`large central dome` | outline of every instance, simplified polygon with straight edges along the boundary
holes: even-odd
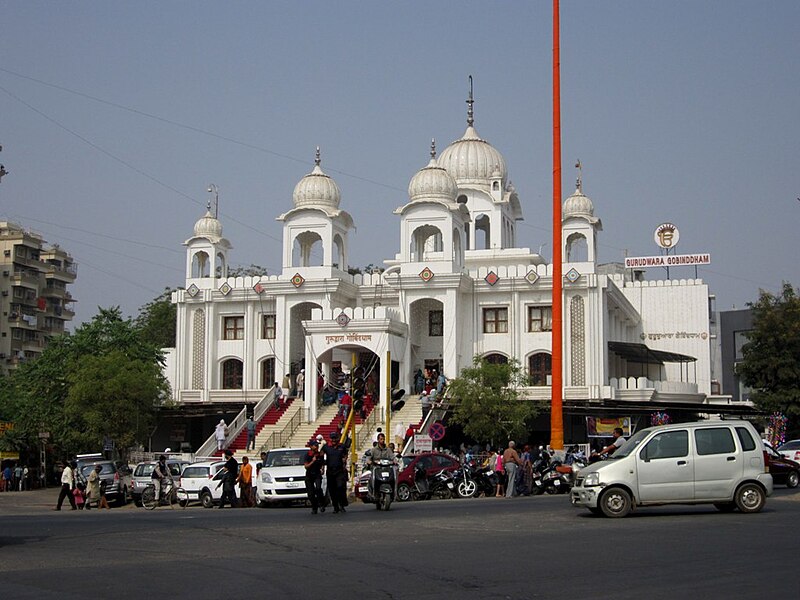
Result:
[[[497,178],[498,174],[504,181],[507,174],[505,160],[498,150],[486,141],[479,137],[474,127],[470,124],[462,138],[451,143],[441,154],[438,161],[440,166],[444,168],[452,175],[459,185],[464,184],[488,184],[489,180]]]

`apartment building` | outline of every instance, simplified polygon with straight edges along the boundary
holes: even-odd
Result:
[[[74,299],[67,287],[75,281],[77,268],[70,254],[57,245],[48,245],[41,235],[10,222],[0,221],[0,325],[0,368],[4,373],[25,361],[39,356],[51,337],[63,333],[67,324],[74,316],[73,305]]]

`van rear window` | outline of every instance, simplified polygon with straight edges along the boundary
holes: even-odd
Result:
[[[746,428],[742,427],[736,427],[737,434],[739,438],[741,444],[744,451],[751,451],[756,449],[756,445],[751,434]]]
[[[695,430],[695,442],[698,455],[705,455],[722,454],[735,452],[735,447],[733,437],[730,428],[726,427],[715,428],[699,429]]]

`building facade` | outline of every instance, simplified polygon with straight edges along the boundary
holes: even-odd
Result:
[[[0,305],[2,309],[2,319],[0,323],[0,367],[6,372],[24,361],[38,357],[52,336],[64,333],[66,326],[74,316],[73,305],[75,301],[67,287],[76,280],[77,266],[70,254],[56,245],[48,245],[41,236],[11,222],[0,222],[0,249],[2,253],[0,268]]]
[[[293,376],[302,368],[334,386],[354,367],[373,380],[382,404],[392,388],[413,389],[416,371],[429,368],[453,378],[478,355],[496,361],[518,360],[526,371],[529,385],[521,391],[527,399],[546,401],[550,399],[552,264],[520,243],[517,226],[523,218],[522,200],[511,182],[503,155],[476,132],[470,97],[466,132],[438,155],[432,143],[428,163],[409,179],[408,198],[393,210],[401,241],[396,255],[383,261],[386,269],[352,275],[347,272],[353,222],[336,182],[323,171],[318,149],[315,168],[298,182],[285,212],[276,218],[283,226],[282,271],[258,277],[227,277],[232,245],[222,234],[222,223],[207,211],[186,241],[186,280],[172,298],[177,307],[177,347],[168,353],[168,377],[178,404],[195,407],[256,402],[287,373]],[[565,406],[601,411],[627,405],[700,404],[710,392],[709,289],[701,279],[687,278],[650,281],[620,264],[598,264],[597,241],[603,230],[601,221],[579,178],[574,193],[563,201],[562,220]],[[315,421],[319,402],[317,384],[304,389],[305,419]]]

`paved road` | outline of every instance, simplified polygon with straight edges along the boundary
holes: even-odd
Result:
[[[41,499],[16,508],[0,496],[0,588],[4,599],[46,598],[214,598],[348,599],[533,598],[584,598],[617,600],[631,598],[800,598],[800,571],[794,567],[800,533],[800,493],[779,489],[760,515],[722,514],[709,507],[644,508],[625,520],[603,519],[572,508],[564,496],[509,499],[450,500],[396,504],[388,514],[357,503],[344,515],[324,514],[312,516],[307,509],[210,510],[197,508],[148,512],[133,507],[104,511],[52,513]]]

